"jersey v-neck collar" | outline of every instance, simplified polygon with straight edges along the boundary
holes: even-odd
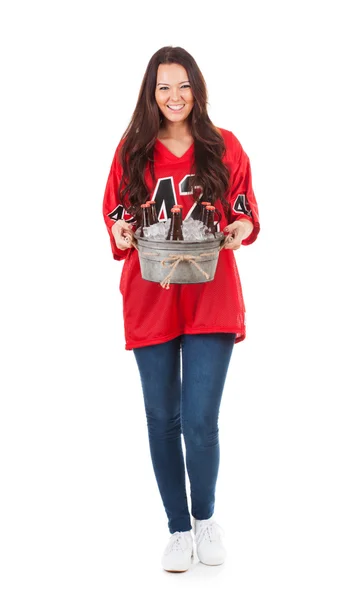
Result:
[[[166,159],[170,161],[177,162],[181,162],[187,159],[189,159],[193,152],[194,148],[194,141],[190,146],[183,155],[179,157],[174,154],[162,143],[160,139],[157,138],[155,144],[155,149],[157,153],[161,155]]]

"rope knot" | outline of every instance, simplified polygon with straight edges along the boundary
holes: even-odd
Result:
[[[201,266],[197,264],[196,260],[201,260],[201,256],[211,255],[215,255],[215,252],[201,254],[198,256],[194,255],[182,254],[169,254],[169,258],[164,258],[161,262],[162,267],[169,266],[167,263],[171,262],[171,269],[167,276],[159,284],[165,289],[170,289],[170,281],[174,271],[180,262],[185,261],[189,262],[195,266],[201,273],[203,273],[207,281],[210,277],[209,274],[201,268]]]

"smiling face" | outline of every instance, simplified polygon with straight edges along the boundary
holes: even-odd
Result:
[[[155,97],[157,103],[164,117],[171,122],[182,122],[188,117],[193,107],[194,101],[187,73],[184,67],[178,64],[160,64],[157,71],[157,75]]]

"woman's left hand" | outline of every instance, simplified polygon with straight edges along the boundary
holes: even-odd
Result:
[[[228,239],[222,248],[227,249],[235,250],[241,248],[241,242],[250,235],[254,227],[252,223],[247,219],[239,219],[225,227],[224,232],[228,232]]]

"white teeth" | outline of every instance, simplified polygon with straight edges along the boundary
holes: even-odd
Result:
[[[169,106],[168,104],[168,108],[170,108],[172,110],[179,110],[185,105],[173,106]]]

